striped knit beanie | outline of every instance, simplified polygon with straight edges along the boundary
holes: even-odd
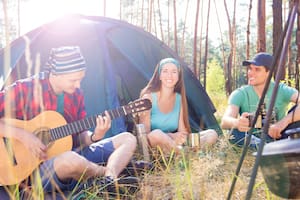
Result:
[[[82,55],[78,46],[62,46],[64,47],[54,48],[51,49],[49,59],[46,65],[48,71],[54,74],[59,74],[70,73],[79,71],[84,70],[86,69],[85,60]]]

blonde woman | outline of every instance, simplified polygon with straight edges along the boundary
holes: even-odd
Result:
[[[160,147],[165,152],[170,152],[174,150],[179,153],[180,148],[186,141],[188,135],[191,131],[188,119],[188,110],[185,90],[182,70],[179,62],[173,58],[165,58],[158,63],[151,79],[145,88],[141,92],[141,97],[151,100],[152,104],[152,109],[140,117],[140,123],[144,123],[147,134],[147,138],[151,147]],[[205,146],[205,144],[212,144],[216,143],[218,136],[215,130],[205,130],[200,133],[201,137],[201,147]]]

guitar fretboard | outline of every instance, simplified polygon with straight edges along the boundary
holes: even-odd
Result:
[[[96,120],[99,115],[94,115],[77,121],[58,127],[54,128],[50,130],[51,139],[49,140],[54,141],[72,134],[79,133],[94,127],[96,126]],[[109,110],[108,112],[112,120],[113,119],[126,115],[127,115],[126,109],[123,106],[113,110]],[[101,113],[100,115],[105,117],[105,113]]]

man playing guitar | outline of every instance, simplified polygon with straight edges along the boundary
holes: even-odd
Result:
[[[68,123],[72,123],[77,120],[81,120],[86,117],[83,94],[80,88],[80,82],[84,78],[86,69],[85,61],[78,46],[63,46],[65,47],[52,48],[45,73],[41,73],[37,76],[18,81],[0,92],[0,128],[1,150],[0,167],[4,168],[0,177],[0,185],[9,185],[16,184],[17,180],[22,178],[23,176],[18,177],[19,174],[27,170],[32,163],[37,165],[37,169],[39,172],[41,184],[45,192],[72,190],[81,179],[85,180],[94,177],[103,177],[103,183],[108,183],[117,179],[122,170],[126,167],[135,152],[136,144],[136,140],[134,136],[127,132],[121,133],[111,138],[103,139],[106,132],[111,126],[111,121],[112,117],[106,110],[105,114],[96,116],[92,122],[95,126],[94,131],[84,130],[80,130],[80,126],[90,125],[89,121],[83,121],[78,125],[72,124],[71,128],[61,129],[63,132],[71,132],[71,142],[66,142],[58,148],[55,144],[47,146],[37,135],[33,134],[28,130],[13,126],[7,123],[6,118],[11,118],[21,120],[31,120],[43,112],[52,113],[56,112],[60,114],[58,118],[53,118],[41,117],[40,123],[44,122],[52,124],[63,119]],[[51,153],[65,147],[70,149],[60,154],[51,157]],[[33,159],[19,169],[15,170],[24,159]],[[53,140],[61,130],[59,129],[54,129],[53,134],[49,140]],[[14,170],[17,172],[10,175],[8,173]],[[18,151],[19,147],[24,147],[22,151]],[[98,165],[101,163],[106,163],[106,165]],[[2,167],[6,165],[12,167]]]

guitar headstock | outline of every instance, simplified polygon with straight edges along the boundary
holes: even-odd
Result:
[[[150,100],[148,99],[138,99],[134,101],[129,103],[130,104],[125,105],[124,108],[125,109],[127,114],[133,113],[131,114],[137,113],[148,110],[152,108],[152,104]]]

